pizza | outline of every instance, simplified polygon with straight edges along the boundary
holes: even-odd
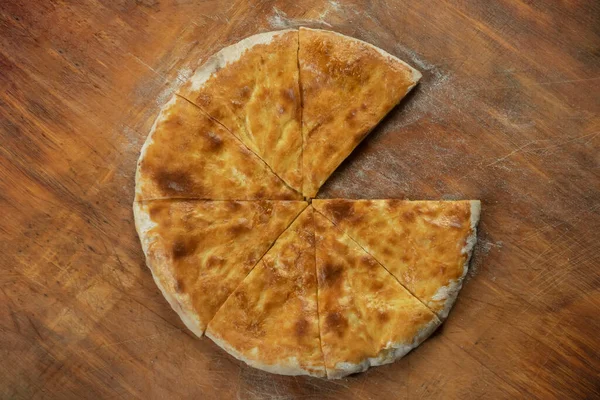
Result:
[[[420,344],[447,318],[464,280],[475,241],[480,211],[479,200],[439,201],[313,199],[329,176],[381,120],[419,81],[421,74],[401,60],[368,43],[330,31],[304,28],[256,34],[223,49],[208,59],[162,108],[143,146],[137,166],[133,208],[136,227],[149,268],[158,288],[189,330],[199,337],[206,335],[227,352],[255,368],[284,375],[306,375],[334,379],[398,360]]]
[[[301,192],[302,172],[301,100],[299,90],[299,75],[297,59],[298,43],[298,30],[285,30],[254,35],[223,49],[207,60],[177,93],[192,102],[221,124],[234,135],[250,150],[267,163],[284,182],[297,191]]]
[[[236,357],[245,361],[250,365],[269,371],[284,374],[308,374],[321,377],[325,376],[319,329],[319,319],[317,309],[317,275],[315,267],[315,256],[313,212],[312,206],[308,206],[282,235],[226,301],[208,325],[207,336]]]
[[[421,77],[420,73],[402,61],[380,49],[365,42],[328,31],[301,28],[299,38],[299,60],[303,102],[302,119],[302,133],[304,144],[302,165],[304,178],[303,185],[303,194],[307,197],[315,197],[319,188],[339,165],[393,107],[417,84]]]
[[[317,212],[315,218],[316,265],[318,280],[318,290],[319,316],[321,327],[321,339],[327,376],[331,378],[337,378],[356,372],[363,371],[369,367],[389,363],[403,356],[429,336],[441,322],[436,315],[408,291],[375,259],[363,250],[358,244],[336,227],[323,215]]]
[[[142,240],[142,245],[148,264],[158,286],[185,323],[197,336],[202,336],[208,323],[225,300],[261,259],[276,239],[306,206],[304,201],[208,201],[169,199],[134,203],[134,212],[136,227]]]
[[[284,181],[275,174],[265,162],[247,148],[229,131],[193,104],[176,94],[162,109],[142,149],[136,174],[136,201],[181,198],[213,200],[303,199],[301,195],[286,185]]]
[[[384,264],[391,274],[416,297],[442,318],[446,318],[462,286],[462,282],[467,272],[470,257],[475,240],[475,229],[480,213],[480,201],[410,201],[388,200],[345,200],[341,199],[323,200],[315,199],[312,205],[346,233],[371,255]]]

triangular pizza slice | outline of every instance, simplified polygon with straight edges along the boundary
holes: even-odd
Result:
[[[363,371],[369,367],[390,363],[403,356],[422,342],[436,329],[440,322],[436,315],[411,294],[384,268],[371,256],[321,214],[316,210],[314,214],[315,226],[316,262],[318,281],[318,305],[320,324],[321,340],[328,378],[337,378],[353,373]]]
[[[189,329],[197,335],[202,336],[207,324],[230,294],[248,274],[279,236],[308,204],[301,201],[207,201],[173,200],[156,200],[133,203],[136,226],[149,267],[158,286],[167,300]]]
[[[324,377],[325,371],[319,336],[319,326],[317,310],[317,281],[315,271],[315,261],[313,215],[313,207],[308,207],[280,237],[259,263],[224,303],[208,326],[206,334],[230,354],[254,367],[271,372],[286,375],[310,375]]]
[[[302,191],[302,169],[301,102],[299,88],[299,77],[297,60],[298,42],[298,30],[285,30],[254,35],[221,50],[206,61],[177,93],[196,104],[221,123],[250,149],[267,163],[277,175],[298,192]]]
[[[446,318],[459,292],[468,269],[468,264],[476,238],[476,226],[479,220],[480,208],[480,201],[411,201],[389,200],[354,200],[332,199],[330,200],[314,200],[313,206],[353,239],[364,249],[376,259],[410,291],[432,310],[442,319]]]
[[[368,43],[330,31],[300,28],[298,57],[303,106],[302,115],[303,157],[303,193],[305,197],[314,197],[321,186],[336,168],[395,105],[415,86],[421,77],[420,73],[399,59]]]
[[[173,198],[190,198],[212,200],[249,200],[265,198],[286,200],[301,199],[301,195],[287,186],[283,181],[274,174],[264,162],[229,132],[190,102],[178,96],[174,97],[163,107],[142,149],[136,176],[136,200],[143,200]]]

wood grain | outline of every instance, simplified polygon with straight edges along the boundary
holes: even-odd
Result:
[[[600,318],[600,30],[600,5],[593,1],[533,2],[506,0],[495,2],[453,2],[287,1],[184,2],[172,0],[88,0],[76,1],[7,0],[0,3],[0,294],[0,399],[186,398],[316,398],[399,399],[430,398],[592,398],[600,396]],[[446,199],[481,198],[483,205],[480,236],[469,278],[451,315],[440,331],[402,361],[339,381],[275,376],[244,366],[204,339],[194,339],[161,296],[146,267],[134,228],[131,208],[136,158],[154,117],[176,87],[211,53],[250,34],[300,25],[328,28],[368,41],[413,64],[425,74],[420,85],[349,158],[327,183],[319,197]]]

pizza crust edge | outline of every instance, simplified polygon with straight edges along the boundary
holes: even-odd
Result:
[[[134,195],[135,201],[156,200],[163,199],[161,198],[157,198],[147,199],[143,198],[143,186],[144,184],[141,169],[141,164],[145,157],[148,149],[154,141],[153,137],[159,123],[164,119],[164,115],[166,111],[169,108],[175,105],[177,98],[174,94],[161,108],[148,134],[140,152],[140,155],[137,161],[135,176],[135,191]],[[136,207],[134,201],[134,212]],[[136,227],[137,225],[137,219],[136,221]]]
[[[143,207],[144,203],[135,201],[133,205],[135,226],[141,242],[147,265],[157,286],[161,291],[163,296],[172,308],[179,316],[187,328],[197,336],[202,338],[205,328],[195,314],[193,310],[192,302],[189,295],[178,294],[175,288],[176,282],[169,270],[167,261],[164,256],[153,259],[148,253],[150,245],[157,239],[148,233],[158,224],[152,221],[148,213]]]
[[[215,344],[232,356],[250,366],[270,373],[292,376],[306,375],[318,377],[325,377],[325,369],[323,368],[323,374],[318,374],[316,370],[312,372],[302,368],[297,361],[297,358],[289,358],[285,362],[281,361],[274,364],[265,364],[256,360],[248,359],[227,342],[215,335],[213,335],[209,327],[206,331],[206,337],[210,338]]]
[[[387,346],[381,350],[377,356],[364,359],[361,363],[356,364],[352,363],[344,362],[337,363],[334,370],[327,370],[327,379],[339,379],[351,374],[363,372],[372,367],[379,366],[392,363],[403,357],[422,343],[438,328],[441,323],[437,316],[433,313],[434,318],[426,325],[420,329],[410,344],[402,343],[387,343]]]
[[[469,235],[466,239],[465,245],[461,250],[461,254],[466,254],[467,257],[463,265],[463,273],[458,279],[450,281],[448,285],[440,287],[432,297],[431,300],[435,302],[442,301],[444,302],[444,306],[437,314],[439,318],[443,320],[447,318],[451,309],[453,306],[462,287],[463,282],[468,270],[474,247],[477,241],[477,225],[479,221],[481,208],[481,204],[480,200],[470,200],[470,225],[471,231]],[[430,304],[427,305],[431,308]]]
[[[214,73],[230,64],[239,60],[246,50],[250,49],[256,45],[263,44],[269,44],[277,36],[292,32],[297,32],[299,29],[286,29],[284,30],[272,31],[256,34],[245,38],[218,51],[211,56],[201,65],[197,69],[192,76],[184,85],[190,84],[186,91],[193,92],[200,90],[212,75]]]
[[[414,82],[408,88],[403,98],[415,87],[422,77],[422,73],[404,61],[382,49],[368,42],[349,36],[340,33],[335,31],[309,28],[305,27],[300,27],[299,30],[303,30],[329,33],[339,37],[343,40],[347,41],[356,42],[360,45],[366,46],[376,51],[380,54],[387,59],[391,59],[394,63],[398,63],[404,66],[410,71],[411,75],[411,80]]]

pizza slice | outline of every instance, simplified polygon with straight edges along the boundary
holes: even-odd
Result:
[[[436,315],[411,294],[384,268],[371,256],[363,250],[349,237],[331,223],[328,219],[318,212],[314,212],[316,253],[316,263],[318,282],[318,306],[322,346],[328,378],[339,378],[352,373],[363,371],[370,367],[390,363],[403,356],[422,342],[439,326],[440,322]]]
[[[285,30],[254,35],[221,50],[206,61],[177,93],[191,101],[221,123],[250,149],[267,163],[277,175],[298,192],[302,192],[302,167],[301,102],[298,81],[299,77],[297,60],[298,42],[298,30]]]
[[[174,97],[163,107],[142,149],[136,174],[136,201],[169,198],[190,198],[212,200],[251,200],[264,198],[289,200],[301,199],[301,195],[289,187],[271,171],[263,161],[249,150],[229,132],[190,102],[178,96]]]
[[[402,61],[371,44],[330,31],[300,28],[299,33],[299,65],[303,107],[302,116],[303,155],[302,159],[303,181],[303,194],[307,197],[315,197],[320,187],[338,166],[380,121],[419,81],[421,74]]]
[[[469,260],[476,240],[476,226],[479,220],[480,208],[480,201],[411,201],[389,200],[351,200],[334,199],[330,200],[314,200],[313,206],[353,239],[364,249],[376,259],[410,291],[432,310],[442,319],[446,318],[462,286],[463,280],[467,272]]]
[[[187,327],[198,336],[202,336],[208,323],[230,294],[247,275],[279,236],[308,204],[301,201],[207,201],[173,200],[155,200],[134,203],[134,213],[137,231],[141,240],[147,263],[159,288],[172,307],[179,315]]]
[[[313,209],[309,206],[280,237],[248,276],[236,289],[219,310],[208,326],[206,334],[225,350],[237,358],[256,368],[283,375],[310,375],[324,377],[325,371],[319,336],[319,327],[317,309],[317,281],[315,271],[314,231],[313,226]]]

